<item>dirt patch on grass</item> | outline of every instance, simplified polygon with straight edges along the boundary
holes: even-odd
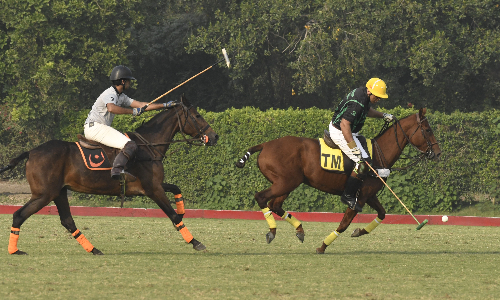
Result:
[[[30,199],[31,193],[29,185],[27,181],[6,181],[0,180],[0,205],[23,205]]]

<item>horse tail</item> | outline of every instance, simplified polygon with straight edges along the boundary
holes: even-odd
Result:
[[[2,173],[5,171],[12,169],[20,163],[20,162],[29,157],[29,151],[25,152],[24,152],[17,157],[11,160],[8,165],[0,169],[0,173]]]
[[[251,155],[256,152],[260,152],[263,148],[263,144],[259,144],[248,149],[244,156],[237,162],[235,163],[236,167],[241,168],[243,168]]]

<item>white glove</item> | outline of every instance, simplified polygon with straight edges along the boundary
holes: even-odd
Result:
[[[383,114],[383,119],[387,122],[392,122],[394,120],[394,116],[392,114],[384,113]]]
[[[139,116],[141,114],[145,111],[145,108],[143,107],[141,108],[133,108],[132,113],[133,116],[136,117],[134,116]]]
[[[164,107],[167,108],[171,108],[177,105],[178,103],[174,101],[170,101],[167,103],[163,103]]]
[[[364,160],[362,159],[362,155],[360,149],[357,147],[355,147],[351,149],[351,153],[359,159],[359,161],[360,161]]]
[[[355,142],[356,141],[350,141],[352,142],[348,143],[348,147],[350,148],[352,154],[358,158],[360,162],[361,160],[362,162],[362,155],[360,150],[357,146]]]

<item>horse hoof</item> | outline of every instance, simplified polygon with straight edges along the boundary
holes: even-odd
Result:
[[[305,233],[303,232],[298,231],[300,232],[296,232],[296,235],[299,240],[303,243],[304,241]]]
[[[195,249],[197,251],[202,251],[206,249],[206,247],[200,242],[194,239],[193,239],[192,243],[193,245],[193,249]]]
[[[243,168],[245,165],[245,163],[242,163],[238,161],[238,162],[235,163],[235,166],[239,168]]]
[[[101,251],[94,247],[91,252],[92,253],[94,254],[92,255],[104,255]]]
[[[268,232],[266,235],[266,240],[267,244],[270,244],[275,237],[275,236],[272,232]]]
[[[199,245],[193,246],[193,250],[194,249],[197,251],[202,251],[206,250],[206,247],[201,243],[197,244]]]
[[[360,228],[356,228],[351,235],[351,237],[357,237],[361,236],[361,230]]]
[[[320,248],[317,248],[316,251],[317,254],[324,254],[325,251]]]
[[[15,251],[17,252],[11,253],[14,255],[29,255],[27,253],[20,250]]]

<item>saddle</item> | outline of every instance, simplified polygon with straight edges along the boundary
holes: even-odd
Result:
[[[77,137],[81,146],[86,148],[89,149],[100,149],[102,145],[94,141],[86,139],[85,137],[80,134],[77,134]]]
[[[335,143],[331,138],[328,130],[324,130],[324,135],[323,140],[324,140],[326,145],[329,147],[333,149],[340,149],[336,143],[335,145]]]
[[[83,160],[87,168],[91,170],[111,170],[113,162],[116,156],[120,151],[120,149],[109,147],[99,143],[87,139],[79,133],[77,137],[79,141],[75,142],[80,150]]]

